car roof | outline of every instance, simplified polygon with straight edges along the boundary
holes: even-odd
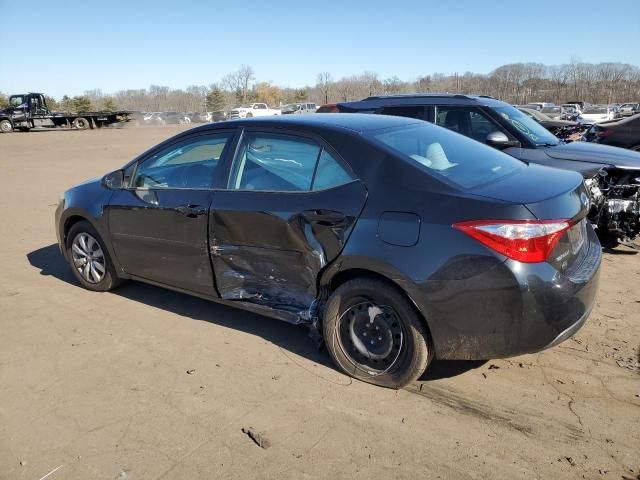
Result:
[[[489,96],[481,95],[471,95],[440,93],[427,94],[423,93],[415,94],[389,95],[374,96],[358,101],[337,103],[338,107],[344,107],[355,110],[377,108],[391,105],[398,106],[425,105],[437,105],[445,102],[450,105],[477,105],[493,107],[500,107],[508,105],[508,104]]]
[[[371,114],[349,115],[337,113],[322,113],[320,114],[273,116],[267,116],[244,119],[224,121],[206,125],[198,128],[206,130],[212,128],[245,127],[260,126],[270,128],[313,128],[343,131],[347,130],[356,133],[362,133],[368,131],[413,124],[422,122],[418,120],[404,117]]]

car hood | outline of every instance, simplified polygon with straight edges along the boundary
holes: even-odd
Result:
[[[573,126],[577,126],[577,122],[562,120],[544,120],[540,122],[545,128],[550,127],[556,127]]]
[[[584,142],[572,142],[570,143],[562,143],[556,146],[545,147],[544,150],[547,155],[552,158],[600,164],[612,165],[620,167],[635,168],[640,168],[640,153],[616,147]]]

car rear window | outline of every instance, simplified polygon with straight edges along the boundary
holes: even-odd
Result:
[[[519,160],[473,140],[445,129],[425,123],[374,131],[371,136],[395,152],[399,153],[406,159],[413,162],[431,175],[465,189],[469,189],[498,179],[519,171],[524,166]]]

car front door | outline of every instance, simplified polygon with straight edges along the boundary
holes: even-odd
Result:
[[[501,132],[505,134],[509,140],[516,140],[514,136],[486,114],[481,109],[474,107],[450,106],[438,106],[436,110],[435,119],[435,123],[440,126],[444,127],[486,144],[486,139],[489,134],[495,132]]]
[[[210,263],[207,232],[209,208],[214,194],[212,187],[224,158],[233,140],[234,133],[229,131],[192,135],[160,148],[139,162],[127,188],[115,191],[107,208],[110,235],[117,259],[126,273],[155,282],[203,294],[215,295],[214,281]]]
[[[218,292],[223,299],[253,303],[268,308],[291,313],[291,322],[308,311],[317,295],[318,273],[337,257],[345,244],[366,201],[366,190],[334,150],[317,138],[263,131],[246,130],[243,134],[230,170],[227,190],[216,192],[210,213],[209,223],[212,259]]]

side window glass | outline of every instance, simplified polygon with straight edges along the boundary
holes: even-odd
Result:
[[[426,120],[425,114],[425,110],[424,106],[397,106],[395,107],[386,107],[382,109],[380,113],[386,115],[400,116],[405,117],[418,119],[422,120]]]
[[[512,136],[499,125],[478,109],[465,107],[437,107],[436,124],[484,143],[488,134],[496,131],[500,131],[504,133],[512,140]]]
[[[235,159],[229,183],[229,189],[242,190],[288,191],[310,191],[314,172],[320,149],[318,145],[311,141],[301,138],[264,134],[248,134],[243,139]]]
[[[214,174],[225,148],[231,137],[230,133],[223,134],[215,134],[188,140],[158,152],[139,166],[132,183],[133,188],[188,188],[195,189],[210,188]]]
[[[331,156],[324,148],[319,159],[313,185],[313,190],[321,190],[334,187],[348,183],[353,180],[352,176],[340,165],[338,161]]]

